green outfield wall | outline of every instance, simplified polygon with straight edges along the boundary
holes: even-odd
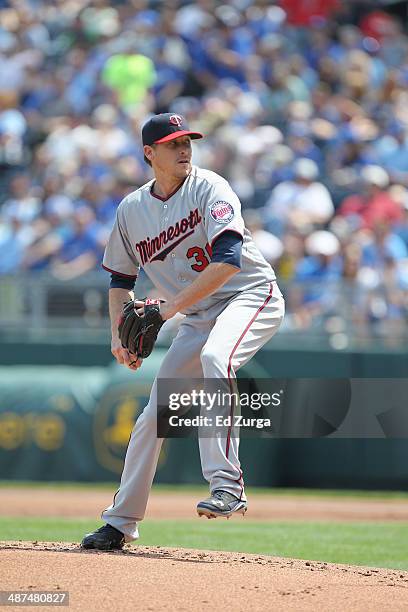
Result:
[[[283,334],[260,351],[249,363],[251,372],[258,376],[262,372],[269,376],[334,377],[408,377],[408,352],[395,351],[383,348],[355,351],[334,351],[328,347],[319,346],[314,350],[310,348],[306,350],[300,348],[300,341],[297,348],[287,348]],[[69,366],[109,366],[111,362],[111,354],[105,342],[84,343],[70,342],[68,336],[62,344],[60,336],[55,342],[30,342],[24,345],[24,351],[21,350],[21,342],[1,342],[0,347],[0,365],[53,365],[57,364]]]
[[[0,479],[59,481],[105,481],[119,478],[130,433],[135,420],[147,401],[151,384],[167,349],[157,349],[136,374],[114,363],[90,367],[66,365],[17,365],[0,367]],[[247,483],[251,485],[331,488],[408,489],[408,440],[400,439],[273,439],[259,438],[242,439],[240,453]],[[406,377],[407,355],[321,353],[263,350],[252,360],[243,373],[246,377],[327,376],[341,380],[351,376]],[[166,439],[161,455],[156,480],[165,483],[202,483],[197,439]]]

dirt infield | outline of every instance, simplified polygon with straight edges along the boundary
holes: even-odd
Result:
[[[249,507],[246,517],[250,520],[266,520],[355,521],[408,521],[408,499],[388,500],[362,499],[342,497],[336,498],[275,495],[250,495]],[[114,491],[73,489],[54,489],[46,487],[39,487],[34,489],[14,487],[1,487],[0,492],[2,502],[0,506],[0,515],[19,516],[44,516],[90,518],[99,518],[101,510],[111,504]],[[195,514],[195,506],[201,497],[190,492],[171,493],[153,489],[149,501],[146,518],[165,519],[178,519],[193,518]]]
[[[359,612],[406,611],[408,607],[408,572],[311,562],[237,553],[206,552],[155,547],[125,547],[124,552],[104,553],[80,550],[77,545],[63,543],[10,542],[0,544],[0,566],[3,570],[2,589],[53,590],[69,591],[69,610],[94,611],[102,612],[110,610],[126,611],[203,611],[224,605],[235,612],[286,611]],[[40,607],[47,611],[51,607]]]
[[[69,610],[105,612],[109,610],[128,611],[208,611],[220,606],[226,606],[236,612],[258,612],[267,610],[297,612],[386,612],[408,611],[408,571],[378,569],[246,554],[126,545],[123,551],[108,553],[81,550],[76,543],[0,542],[0,589],[5,590],[57,590],[70,592]],[[317,520],[408,521],[408,500],[379,501],[369,499],[252,495],[247,515],[250,520]],[[12,516],[43,516],[99,518],[100,509],[111,503],[111,492],[98,490],[1,487],[0,514]],[[197,495],[185,492],[176,495],[162,491],[152,491],[147,514],[150,518],[180,519],[193,517]],[[22,607],[7,607],[8,611]],[[52,607],[40,606],[43,611]]]

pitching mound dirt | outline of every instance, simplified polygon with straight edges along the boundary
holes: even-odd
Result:
[[[29,542],[0,543],[1,588],[5,590],[54,590],[69,591],[69,610],[126,611],[209,611],[223,606],[236,612],[281,611],[382,612],[405,612],[408,608],[408,572],[338,565],[236,553],[213,552],[127,545],[123,551],[108,553],[80,550],[77,544]],[[47,611],[51,607],[40,607]]]

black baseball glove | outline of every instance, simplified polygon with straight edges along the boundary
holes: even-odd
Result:
[[[142,359],[147,358],[151,353],[157,338],[158,333],[164,322],[160,314],[160,300],[148,300],[144,301],[144,315],[138,315],[135,309],[135,302],[132,300],[124,304],[122,315],[119,321],[118,327],[119,337],[121,341],[122,347],[127,349],[131,353]]]

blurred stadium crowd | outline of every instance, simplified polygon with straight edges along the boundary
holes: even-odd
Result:
[[[235,0],[227,2],[169,0],[0,0],[0,275],[44,270],[60,279],[72,279],[97,268],[121,197],[151,179],[150,168],[144,163],[139,132],[148,114],[169,111],[184,114],[192,126],[208,136],[194,147],[194,162],[226,176],[240,197],[246,221],[261,251],[288,285],[289,325],[306,329],[324,315],[352,308],[352,320],[363,326],[376,326],[384,336],[392,328],[397,336],[405,326],[408,313],[408,37],[401,20],[367,1],[355,1]],[[332,317],[330,325],[339,325],[338,319]]]

